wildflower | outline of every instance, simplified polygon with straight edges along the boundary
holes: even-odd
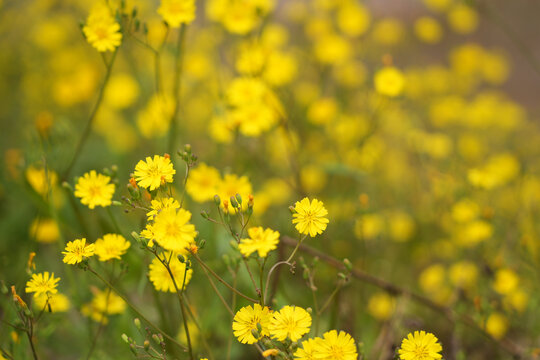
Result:
[[[268,336],[269,334],[268,328],[270,323],[271,315],[270,311],[268,307],[263,307],[257,303],[252,306],[247,306],[240,309],[236,314],[233,320],[232,329],[239,342],[246,344],[254,344],[259,340],[253,336],[252,330],[257,330],[257,324],[260,324],[261,330],[259,336]]]
[[[405,84],[405,78],[401,71],[394,67],[386,67],[376,72],[374,80],[375,86],[375,90],[379,93],[391,97],[395,97],[401,94],[404,88]]]
[[[489,315],[486,321],[485,326],[486,331],[495,339],[499,340],[503,338],[507,331],[509,326],[509,322],[507,318],[502,314],[498,312],[494,312]]]
[[[111,200],[115,190],[115,185],[110,182],[111,178],[102,174],[98,174],[94,169],[88,173],[86,173],[78,179],[75,189],[74,196],[81,198],[81,203],[88,206],[91,210],[98,206],[105,207],[111,205]]]
[[[178,28],[182,24],[188,24],[192,22],[195,18],[195,0],[161,0],[161,4],[157,11],[163,18],[165,22],[174,28]]]
[[[152,228],[155,241],[166,250],[184,254],[188,251],[185,250],[192,244],[197,233],[194,225],[189,223],[191,217],[191,213],[183,208],[178,210],[170,208],[161,211],[155,218],[154,224]]]
[[[60,279],[54,277],[54,273],[50,274],[47,272],[42,272],[44,273],[33,274],[32,279],[27,282],[25,292],[28,293],[34,293],[34,297],[36,298],[42,295],[56,294],[57,290],[56,288]]]
[[[29,166],[26,170],[25,174],[28,182],[33,189],[42,196],[46,196],[51,188],[55,186],[58,180],[58,175],[53,171],[46,169],[40,168],[33,166]]]
[[[125,253],[130,246],[130,242],[125,239],[122,235],[114,234],[107,234],[95,241],[95,254],[98,255],[100,261],[105,261],[113,259],[120,259],[121,255],[125,254]]]
[[[122,314],[126,308],[126,304],[124,300],[113,292],[109,290],[102,291],[95,288],[91,288],[94,296],[91,302],[83,305],[81,311],[84,315],[89,317],[95,321],[106,324],[108,321],[106,315]]]
[[[70,265],[76,264],[82,262],[84,258],[87,258],[93,256],[95,251],[95,244],[90,244],[86,245],[86,238],[78,239],[68,242],[62,254],[64,254],[63,262]]]
[[[58,224],[53,219],[45,218],[41,218],[37,217],[32,223],[30,227],[30,235],[35,238],[37,242],[44,243],[52,243],[58,240],[60,235]]]
[[[219,190],[218,194],[223,201],[224,205],[226,200],[232,196],[236,196],[236,194],[240,194],[243,198],[247,198],[252,192],[252,186],[249,180],[246,176],[239,176],[232,174],[228,174],[224,176],[222,181],[219,186]],[[247,207],[247,203],[243,202],[242,206],[244,209]]]
[[[519,278],[517,274],[511,269],[504,268],[498,270],[495,274],[495,280],[493,284],[493,288],[498,294],[506,295],[510,294],[518,288],[519,282]]]
[[[204,202],[213,199],[215,194],[218,192],[218,187],[221,181],[221,175],[217,169],[204,163],[200,163],[197,167],[190,172],[189,180],[186,185],[186,191],[191,197],[191,198],[197,202]]]
[[[417,37],[422,41],[429,44],[434,44],[438,43],[441,39],[443,35],[443,31],[441,26],[433,17],[424,16],[415,21],[414,26],[414,30]]]
[[[147,217],[149,221],[154,219],[157,214],[161,211],[165,209],[176,209],[180,208],[180,205],[177,200],[176,200],[172,198],[159,198],[161,199],[153,200],[151,202],[151,206],[152,210],[146,213]]]
[[[171,259],[168,265],[174,278],[174,282],[176,283],[176,287],[166,267],[161,262],[158,258],[154,258],[149,266],[149,278],[157,291],[170,292],[175,293],[177,288],[181,289],[184,283],[184,288],[189,284],[193,271],[192,269],[186,269],[186,264],[182,262],[173,254],[172,258],[170,253],[167,252],[160,255],[162,258]]]
[[[134,175],[138,185],[144,188],[147,188],[151,191],[156,189],[166,183],[171,183],[173,180],[173,176],[176,172],[173,168],[173,164],[171,163],[170,158],[157,155],[155,155],[153,159],[150,157],[146,157],[146,161],[140,160],[136,166]]]
[[[70,307],[70,303],[69,299],[66,295],[59,293],[53,294],[42,294],[39,296],[34,298],[34,305],[37,309],[42,310],[47,306],[51,312],[66,312]]]
[[[323,334],[323,338],[319,339],[315,342],[315,349],[316,353],[315,358],[319,359],[346,360],[356,360],[358,356],[355,341],[349,334],[343,331],[338,332],[334,329]]]
[[[302,347],[297,349],[297,350],[294,354],[296,360],[314,360],[316,351],[315,350],[315,345],[318,339],[319,341],[320,339],[321,338],[316,338],[314,339],[308,339],[304,341],[301,342]]]
[[[285,306],[278,312],[274,312],[270,321],[269,330],[271,336],[279,341],[284,341],[287,337],[292,341],[297,341],[305,334],[309,332],[312,321],[310,314],[304,308],[293,306]]]
[[[239,249],[242,254],[247,257],[248,256],[255,252],[258,252],[259,257],[263,258],[266,257],[269,251],[276,249],[279,239],[280,234],[276,231],[274,231],[268,228],[263,230],[263,227],[252,227],[248,229],[248,233],[250,238],[242,239],[239,245]]]
[[[292,223],[296,225],[296,229],[302,234],[308,234],[312,237],[322,233],[326,228],[329,221],[326,217],[328,212],[321,201],[314,199],[311,202],[307,197],[295,203],[293,218]]]
[[[390,318],[394,312],[395,308],[395,299],[391,296],[385,292],[379,292],[370,297],[368,304],[368,311],[370,315],[379,320],[386,320]]]
[[[117,23],[107,7],[103,5],[94,7],[88,17],[85,25],[83,28],[83,32],[88,42],[100,52],[113,51],[121,44],[122,36],[120,25]]]
[[[401,347],[398,352],[401,360],[434,360],[441,359],[442,355],[438,353],[442,351],[442,346],[438,343],[438,339],[433,334],[422,331],[415,331],[414,334],[410,333],[407,336],[402,342]]]

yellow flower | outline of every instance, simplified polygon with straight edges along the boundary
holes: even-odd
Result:
[[[507,295],[513,292],[518,287],[519,283],[519,278],[517,274],[512,270],[503,268],[498,270],[495,274],[495,280],[493,284],[493,287],[496,292],[503,295]]]
[[[154,258],[149,266],[149,278],[157,291],[170,292],[175,293],[176,291],[173,281],[166,267],[161,263],[159,259]],[[183,283],[185,288],[188,284],[192,276],[193,270],[188,268],[187,272],[185,263],[182,263],[175,254],[171,255],[170,253],[166,252],[159,255],[162,258],[167,259],[165,260],[171,259],[169,265],[171,271],[177,288],[181,289]]]
[[[182,24],[188,24],[192,22],[195,18],[195,0],[161,0],[161,4],[157,11],[170,26],[174,28],[178,28]]]
[[[349,334],[343,331],[337,332],[336,330],[332,330],[325,333],[322,338],[316,340],[315,345],[315,359],[350,360],[356,360],[358,356],[355,341]]]
[[[253,253],[258,252],[259,257],[263,258],[267,256],[268,252],[277,248],[277,245],[279,241],[279,232],[268,229],[270,228],[264,229],[261,227],[252,227],[248,229],[248,233],[250,238],[241,239],[239,246],[239,249],[242,254],[247,257]]]
[[[53,171],[47,169],[40,168],[33,166],[29,166],[26,170],[25,174],[28,182],[34,190],[38,193],[43,196],[47,196],[49,189],[49,183],[51,188],[56,184],[58,179],[58,175]]]
[[[28,293],[34,293],[34,298],[38,298],[42,295],[55,294],[57,293],[57,284],[60,278],[54,278],[54,273],[44,272],[44,273],[33,274],[32,279],[27,282],[25,292]]]
[[[296,229],[302,234],[308,234],[312,237],[322,233],[326,228],[329,221],[327,217],[328,212],[321,201],[314,199],[311,202],[307,197],[295,203],[293,218],[292,223],[296,225]]]
[[[113,51],[121,44],[122,36],[120,25],[117,23],[107,7],[102,5],[93,8],[87,19],[85,26],[83,28],[83,32],[88,42],[100,52]]]
[[[115,190],[115,185],[110,182],[110,177],[102,174],[98,174],[94,169],[88,173],[86,173],[78,179],[75,189],[74,196],[81,198],[81,203],[88,206],[91,210],[98,206],[106,207],[110,205],[112,201],[111,200]]]
[[[433,334],[422,331],[415,331],[414,335],[410,332],[402,342],[401,347],[398,352],[401,360],[436,360],[442,358],[441,354],[438,353],[442,351],[442,346],[438,343],[438,339]]]
[[[502,314],[498,312],[492,312],[487,319],[485,324],[485,328],[488,333],[496,339],[498,340],[502,339],[508,330],[509,322],[507,318]]]
[[[225,200],[229,200],[231,196],[236,196],[236,194],[240,194],[243,199],[247,199],[252,192],[252,186],[249,180],[246,176],[239,176],[232,174],[226,174],[223,179],[219,186],[219,190],[218,194],[222,200],[222,202]],[[247,201],[243,201],[243,209],[247,208]]]
[[[64,254],[63,262],[67,264],[76,264],[81,262],[85,258],[90,257],[94,255],[95,248],[95,244],[90,244],[86,245],[86,238],[78,239],[68,242],[62,254]]]
[[[105,261],[113,259],[120,259],[130,246],[130,242],[125,239],[122,235],[114,234],[107,234],[95,242],[95,254],[98,255],[100,261]]]
[[[146,157],[146,161],[140,160],[136,165],[134,174],[138,185],[144,188],[148,188],[151,191],[156,189],[166,183],[171,183],[173,180],[173,176],[176,172],[174,169],[169,157],[155,155],[153,159],[150,157]]]
[[[176,209],[180,208],[180,205],[177,200],[176,200],[172,198],[159,198],[161,199],[152,200],[151,202],[151,206],[152,210],[148,212],[147,213],[147,220],[153,220],[158,213],[165,209]]]
[[[316,352],[315,347],[316,341],[321,339],[319,338],[315,338],[317,339],[308,339],[304,341],[302,341],[301,346],[302,344],[302,348],[298,348],[296,352],[294,353],[295,359],[300,360],[314,360]]]
[[[216,168],[209,166],[204,163],[200,163],[196,168],[191,171],[186,186],[186,191],[191,197],[191,198],[197,202],[204,202],[213,199],[218,192],[218,187],[221,181],[221,176],[219,172]]]
[[[375,86],[375,90],[379,93],[391,97],[395,97],[401,94],[404,88],[405,82],[405,78],[401,71],[394,67],[386,67],[376,72],[374,80]]]
[[[309,332],[312,321],[310,314],[304,308],[293,306],[285,306],[278,312],[274,312],[270,322],[269,329],[270,335],[279,341],[284,341],[287,337],[292,341],[297,341],[305,334]]]
[[[269,308],[265,306],[264,309],[260,304],[255,304],[252,306],[247,306],[240,309],[234,317],[232,327],[234,336],[236,336],[239,342],[246,344],[255,344],[258,340],[252,335],[252,330],[257,330],[257,324],[260,324],[261,330],[260,336],[268,336],[269,334],[268,327],[270,323],[271,315]]]
[[[39,296],[34,298],[34,306],[40,311],[46,307],[50,307],[51,312],[55,313],[60,312],[66,312],[70,307],[70,303],[69,299],[66,295],[59,293],[54,294],[43,294]]]
[[[52,219],[40,218],[36,218],[32,223],[30,227],[30,235],[35,238],[37,242],[44,243],[51,243],[57,241],[60,235],[60,231],[57,223]]]
[[[443,35],[443,31],[441,26],[436,19],[431,17],[425,16],[416,20],[414,24],[414,30],[417,37],[422,41],[429,44],[434,44],[438,43],[441,39]]]
[[[370,315],[379,320],[386,320],[390,318],[394,312],[395,308],[395,299],[391,296],[385,292],[379,292],[370,297],[368,304],[368,311]]]
[[[108,322],[106,315],[122,314],[126,308],[126,304],[123,299],[110,290],[101,291],[95,288],[91,288],[94,296],[91,302],[82,306],[81,311],[84,315],[89,317],[93,320],[105,324]]]
[[[183,254],[187,253],[186,247],[188,248],[194,243],[194,239],[197,234],[194,225],[189,223],[191,217],[191,213],[183,208],[178,210],[171,208],[161,211],[155,218],[154,224],[152,228],[155,241],[166,250],[172,251]]]

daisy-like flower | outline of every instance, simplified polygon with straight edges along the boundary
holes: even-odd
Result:
[[[157,11],[170,26],[174,28],[178,28],[182,24],[188,24],[192,22],[195,18],[195,0],[161,0],[161,4]]]
[[[122,36],[120,25],[116,22],[109,9],[103,5],[95,6],[89,15],[85,25],[83,28],[83,32],[88,42],[89,43],[100,52],[113,51],[121,44]]]
[[[442,358],[441,354],[438,353],[442,351],[442,346],[438,343],[438,339],[431,333],[427,333],[424,331],[415,331],[414,334],[410,332],[402,342],[401,347],[398,352],[401,360],[437,360]]]
[[[278,312],[274,312],[269,327],[269,331],[271,336],[279,341],[284,341],[287,337],[292,341],[297,341],[305,334],[309,332],[312,321],[310,314],[303,308],[295,306],[285,306]]]
[[[145,161],[141,160],[136,165],[134,174],[138,185],[151,191],[156,189],[166,183],[171,183],[173,180],[173,176],[176,172],[168,156],[163,156],[155,155],[153,159],[147,156]]]
[[[122,235],[114,234],[107,234],[95,241],[95,254],[98,255],[100,261],[107,261],[113,259],[120,259],[122,255],[126,253],[127,249],[131,246],[130,242],[125,239]]]
[[[111,178],[105,175],[96,173],[96,171],[92,170],[79,178],[75,187],[74,196],[81,198],[81,203],[88,206],[91,210],[98,206],[105,207],[111,205],[111,200],[115,190],[115,185],[110,182]]]
[[[307,197],[295,203],[293,218],[292,223],[296,225],[296,229],[302,234],[308,234],[312,237],[322,233],[326,228],[329,221],[327,217],[328,212],[321,201],[314,199],[311,202]]]
[[[321,338],[316,338],[314,339],[308,339],[304,341],[302,341],[301,346],[303,347],[296,349],[298,350],[294,353],[295,359],[300,360],[314,360],[315,358],[315,347],[316,341],[320,339]]]
[[[44,273],[33,274],[32,279],[27,282],[25,292],[28,293],[34,293],[34,297],[37,298],[43,295],[47,296],[48,295],[56,294],[58,290],[56,288],[60,279],[54,277],[54,273],[50,274],[47,272],[42,272]]]
[[[204,202],[213,199],[218,192],[218,187],[221,181],[221,176],[219,172],[216,168],[207,165],[203,163],[201,163],[189,173],[189,180],[186,185],[186,191],[194,201],[199,202]]]
[[[356,345],[354,339],[347,333],[340,330],[339,334],[336,330],[332,330],[325,333],[322,338],[316,340],[315,347],[315,359],[334,360],[357,360],[358,357]]]
[[[176,289],[169,273],[163,264],[156,258],[154,258],[149,266],[149,278],[157,291],[170,292],[176,292]],[[173,275],[176,286],[180,289],[184,283],[184,288],[187,286],[192,276],[193,270],[189,268],[186,273],[186,267],[185,263],[180,262],[178,258],[174,255],[170,257],[170,253],[164,253],[159,256],[167,259],[171,258],[169,266]]]
[[[270,228],[264,229],[261,227],[252,227],[248,229],[249,238],[242,239],[239,245],[239,249],[242,254],[247,257],[248,256],[255,252],[258,252],[259,257],[263,258],[267,256],[268,252],[277,248],[277,245],[279,241],[279,232],[268,229]]]
[[[257,324],[260,324],[261,328],[260,336],[269,336],[268,326],[272,315],[268,307],[263,307],[259,304],[255,304],[252,306],[247,306],[240,309],[234,317],[232,326],[233,332],[238,341],[245,344],[255,344],[258,340],[252,335],[252,330],[257,330]]]
[[[68,242],[65,249],[62,253],[64,256],[63,261],[64,263],[73,265],[82,262],[84,258],[87,258],[93,256],[95,251],[95,244],[86,244],[86,238],[81,239],[77,239],[73,241]]]
[[[147,213],[147,220],[153,220],[157,214],[161,211],[165,209],[176,209],[180,208],[180,205],[177,200],[176,200],[172,198],[159,198],[161,199],[152,200],[151,202],[151,206],[152,210],[148,212]]]
[[[188,248],[194,243],[194,239],[197,234],[197,232],[194,225],[189,223],[191,217],[191,213],[183,208],[178,210],[171,208],[162,210],[155,218],[154,224],[152,226],[154,240],[165,249],[171,251],[178,253],[185,254],[187,253],[186,248]]]

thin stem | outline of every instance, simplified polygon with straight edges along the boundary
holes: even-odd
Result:
[[[207,268],[202,267],[204,272],[208,279],[214,291],[217,295],[218,297],[226,308],[229,313],[233,316],[234,316],[234,314],[232,310],[223,297],[215,285],[207,270],[205,269]]]
[[[161,334],[166,338],[184,350],[187,350],[187,348],[181,344],[171,336],[162,330],[145,316],[141,312],[139,309],[134,306],[128,298],[124,295],[109,282],[100,275],[89,266],[88,271],[92,272],[99,279],[120,297],[141,319],[147,323],[154,329]]]
[[[31,320],[30,321],[30,325],[29,323],[30,328],[26,333],[29,341],[32,353],[34,360],[38,360],[38,356],[36,351],[35,346],[33,342],[33,326]]]
[[[122,234],[122,231],[121,231],[117,221],[111,209],[111,206],[107,206],[106,209],[107,212],[110,218],[114,228],[117,234]]]
[[[108,291],[106,296],[106,300],[104,312],[102,312],[101,317],[99,323],[98,329],[92,341],[92,343],[86,358],[86,360],[90,359],[94,351],[97,344],[98,339],[101,334],[103,329],[104,329],[106,314],[108,310],[110,294],[111,294],[111,288],[108,288]]]
[[[109,81],[112,70],[113,65],[115,61],[118,50],[118,47],[113,53],[111,59],[106,65],[106,73],[102,84],[99,90],[98,97],[89,117],[84,130],[75,149],[73,158],[64,172],[62,177],[62,181],[66,181],[70,173],[77,161],[89,136],[91,132],[93,123],[99,110],[103,100],[106,87]]]
[[[331,303],[334,297],[335,297],[342,287],[341,281],[331,294],[327,300],[317,313],[318,316],[322,315],[322,314]]]
[[[306,237],[308,235],[304,235],[298,242],[296,246],[293,251],[289,257],[286,261],[286,263],[290,263],[291,261],[294,257],[300,246]]]

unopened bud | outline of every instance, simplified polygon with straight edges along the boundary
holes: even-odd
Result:
[[[122,340],[126,343],[129,343],[129,339],[127,335],[128,334],[123,333],[121,336]]]
[[[289,206],[288,208],[291,213],[291,214],[295,214],[296,212],[295,208],[293,206]]]
[[[206,211],[202,210],[204,211],[200,211],[202,212],[200,213],[203,218],[205,219],[209,219],[209,215]]]
[[[65,181],[62,183],[62,187],[72,192],[74,191],[72,186],[71,185],[71,184],[66,181]]]
[[[238,208],[239,206],[239,205],[235,197],[233,196],[231,196],[230,199],[231,206],[234,208]]]
[[[141,322],[139,318],[135,318],[134,321],[134,325],[138,328],[136,329],[141,329]]]
[[[161,344],[161,340],[158,335],[159,334],[154,334],[153,333],[152,338],[156,343],[156,344],[160,345]]]
[[[349,272],[352,271],[353,266],[351,262],[346,257],[343,261],[343,263],[345,267]]]
[[[134,355],[138,355],[137,352],[135,345],[136,344],[131,343],[130,345],[130,349],[131,351]]]
[[[144,346],[145,351],[148,351],[150,347],[150,341],[146,339],[143,343],[143,348]]]
[[[259,331],[255,330],[257,329],[253,329],[252,328],[251,333],[255,339],[259,339],[260,338],[260,334]]]
[[[235,196],[238,203],[239,204],[241,205],[242,203],[242,199],[241,195],[237,193]]]
[[[221,201],[220,197],[216,194],[214,197],[214,200],[215,204],[219,206],[221,202]]]

